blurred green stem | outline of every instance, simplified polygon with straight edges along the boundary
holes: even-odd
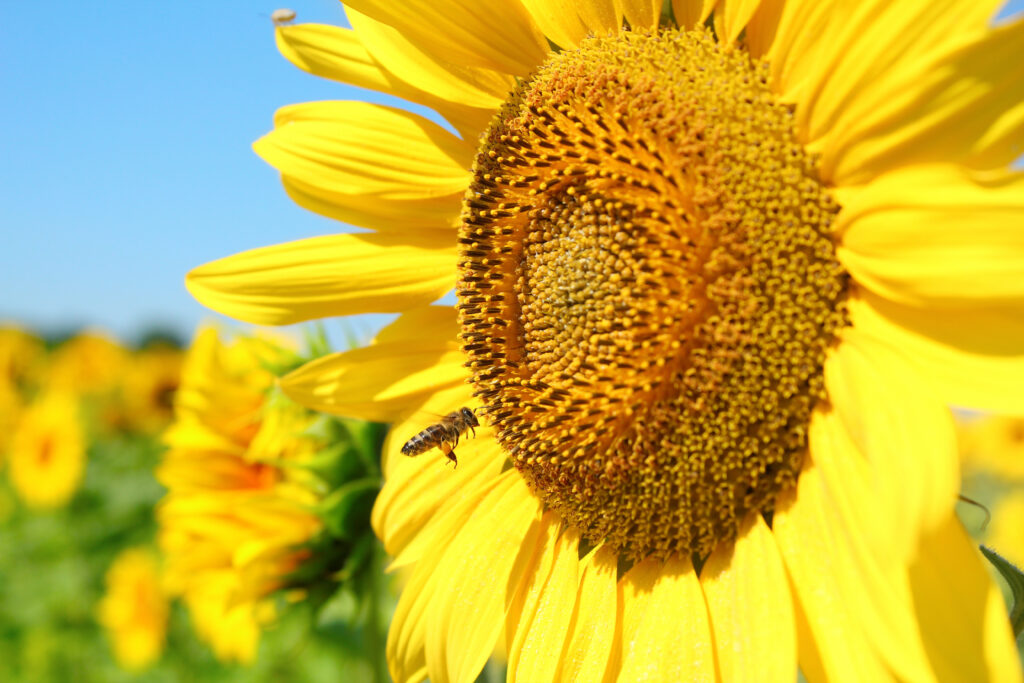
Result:
[[[370,578],[371,597],[367,622],[367,633],[368,646],[372,659],[374,674],[374,680],[378,683],[389,683],[390,679],[387,666],[386,655],[386,635],[384,631],[381,616],[382,607],[385,602],[386,579],[383,565],[385,559],[383,549],[375,542],[371,563]]]

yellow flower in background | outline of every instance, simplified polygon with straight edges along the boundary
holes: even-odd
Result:
[[[11,437],[8,456],[9,462],[9,477],[19,497],[29,506],[35,508],[53,508],[62,506],[68,502],[77,490],[84,475],[86,460],[85,444],[77,401],[73,395],[58,391],[52,391],[39,397],[27,407]]]
[[[131,355],[125,365],[125,371],[121,381],[121,393],[117,411],[119,419],[128,428],[145,433],[154,433],[169,425],[173,415],[173,396],[179,385],[182,371],[183,352],[177,348],[157,346],[143,349]]]
[[[137,548],[123,551],[115,559],[106,575],[106,592],[98,607],[98,619],[109,634],[118,664],[127,671],[142,671],[158,660],[164,649],[169,611],[168,601],[162,590],[158,564],[152,552]]]
[[[1024,490],[1017,489],[998,500],[993,507],[991,526],[985,535],[984,543],[1009,560],[1019,568],[1024,567]]]
[[[24,390],[27,384],[31,384],[38,380],[45,354],[43,342],[36,336],[19,328],[11,326],[2,326],[0,330],[0,390]]]
[[[10,439],[19,422],[23,407],[23,400],[16,388],[7,383],[0,383],[0,467],[4,463]]]
[[[274,383],[274,376],[263,367],[263,361],[269,359],[266,343],[254,338],[239,338],[222,345],[216,329],[206,328],[198,333],[184,361],[179,387],[174,399],[175,421],[164,436],[170,445],[197,448],[209,447],[240,454],[245,451],[259,427],[261,409],[267,392]]]
[[[129,355],[128,351],[117,342],[102,332],[82,332],[62,344],[53,353],[47,380],[50,386],[67,391],[83,394],[97,394],[114,390],[124,371]]]
[[[968,472],[982,472],[1019,484],[1024,484],[1024,417],[994,415],[964,419],[959,423],[960,446],[965,468]]]
[[[17,426],[26,401],[30,396],[43,371],[45,360],[45,348],[41,339],[15,326],[0,326],[0,466],[4,462],[6,451],[12,435]]]
[[[165,579],[170,592],[183,597],[200,637],[210,643],[219,659],[251,662],[256,655],[261,625],[273,617],[273,605],[267,598],[302,561],[306,552],[299,547],[321,529],[321,521],[311,510],[319,499],[295,466],[312,454],[314,441],[303,435],[313,416],[281,396],[269,398],[274,376],[262,366],[276,354],[279,361],[292,353],[256,339],[239,339],[225,346],[212,328],[200,332],[185,360],[182,383],[175,399],[176,420],[164,436],[169,448],[156,475],[169,491],[157,510],[161,549],[166,559]]]
[[[247,252],[195,269],[186,282],[196,298],[220,312],[263,325],[370,312],[401,313],[370,346],[315,360],[282,380],[286,393],[311,408],[396,424],[383,454],[387,480],[373,522],[397,566],[411,570],[391,628],[387,657],[395,680],[472,681],[505,634],[510,680],[795,680],[798,665],[808,680],[1021,680],[1020,667],[1000,594],[953,513],[961,478],[949,405],[1010,412],[1023,410],[1024,176],[1007,167],[1024,149],[1024,72],[1016,68],[1024,41],[1024,20],[990,26],[999,2],[673,0],[673,23],[656,0],[511,0],[507,2],[348,0],[351,30],[319,25],[278,26],[280,51],[303,70],[433,107],[458,134],[405,110],[361,102],[318,102],[284,107],[255,151],[281,171],[285,189],[299,205],[373,232],[320,237]],[[459,448],[459,469],[445,468],[438,453],[406,459],[399,448],[431,418],[463,406],[478,410],[489,426]],[[455,287],[457,308],[428,305]]]

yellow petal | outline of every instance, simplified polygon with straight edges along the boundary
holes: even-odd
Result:
[[[1024,414],[1024,327],[1024,314],[1019,308],[936,311],[899,305],[866,293],[850,300],[849,307],[854,327],[877,338],[886,340],[895,348],[899,348],[938,393],[942,402],[962,407],[1012,414]]]
[[[919,529],[911,524],[893,524],[892,520],[914,515],[900,500],[892,500],[891,492],[900,487],[909,489],[918,485],[915,480],[889,481],[890,472],[874,470],[850,439],[836,411],[816,411],[810,426],[810,447],[813,461],[820,478],[826,508],[821,512],[823,522],[828,525],[831,553],[845,571],[835,579],[861,629],[891,670],[904,680],[928,680],[931,676],[930,667],[920,638],[905,568],[916,547]],[[884,396],[877,410],[887,409]],[[912,500],[921,499],[912,492],[907,497]],[[929,463],[923,462],[919,469],[926,469]]]
[[[384,544],[386,551],[396,559],[389,565],[389,572],[417,563],[434,543],[434,530],[452,523],[460,527],[468,515],[472,514],[473,507],[466,508],[459,504],[495,478],[501,473],[505,460],[497,443],[490,440],[476,445],[471,454],[461,458],[458,468],[449,467],[440,452],[432,455],[433,461],[411,460],[403,461],[388,478],[375,503],[372,518],[373,528]]]
[[[315,212],[346,223],[376,230],[413,229],[446,229],[458,225],[462,190],[440,195],[433,194],[437,189],[431,182],[445,183],[442,175],[427,183],[410,184],[402,174],[390,172],[384,180],[391,180],[394,191],[385,202],[380,195],[366,191],[374,183],[362,180],[352,186],[352,167],[345,170],[343,161],[351,165],[352,159],[329,159],[304,156],[300,148],[277,148],[267,142],[278,139],[281,134],[276,131],[255,145],[267,153],[266,159],[283,172],[282,181],[289,196],[301,206]],[[311,124],[344,132],[348,124],[340,121],[353,104],[360,105],[365,103],[339,102],[312,102],[292,105],[279,109],[275,116],[275,126],[282,128],[291,123]],[[420,154],[429,164],[431,157],[443,166],[447,165],[453,178],[461,177],[463,170],[451,164],[469,164],[468,147],[447,133],[436,136],[437,146],[428,136],[424,138]],[[425,131],[431,135],[437,135],[437,127],[430,123]],[[381,133],[380,142],[386,146],[388,133]],[[422,123],[423,119],[411,119],[410,124]],[[371,109],[372,117],[381,113]],[[375,187],[381,189],[379,178]]]
[[[744,41],[750,54],[756,58],[763,56],[771,47],[776,38],[782,16],[788,3],[784,0],[762,0],[747,25]]]
[[[1024,214],[1024,174],[1017,172],[978,173],[953,165],[925,165],[900,169],[881,175],[859,191],[850,193],[835,227],[842,236],[838,257],[857,282],[896,302],[933,307],[976,307],[979,303],[1024,302],[1024,232],[1021,228],[1021,218]]]
[[[914,524],[891,524],[892,519],[918,518],[913,506],[922,497],[914,490],[906,497],[899,495],[903,486],[917,486],[916,482],[911,483],[895,478],[887,463],[869,461],[854,442],[838,412],[833,409],[820,408],[813,413],[809,431],[809,447],[812,459],[824,486],[831,491],[846,483],[846,488],[835,502],[836,511],[851,517],[846,526],[856,527],[858,542],[864,541],[870,553],[905,563],[916,546],[919,531]],[[872,496],[873,505],[861,505],[869,491]],[[884,397],[880,409],[887,409]]]
[[[985,168],[1001,168],[1024,153],[1024,61],[1020,58],[1020,46],[1024,41],[1024,21],[1018,21],[968,40],[954,41],[915,60],[901,63],[890,75],[860,90],[848,104],[836,107],[837,116],[827,124],[828,135],[812,142],[808,148],[822,153],[820,168],[822,178],[837,185],[859,185],[893,168],[918,163],[953,161]],[[834,79],[831,70],[825,78]]]
[[[395,682],[412,681],[421,681],[427,674],[425,648],[427,621],[431,601],[441,579],[434,570],[452,539],[462,527],[462,518],[452,523],[436,526],[430,535],[431,544],[424,560],[417,565],[403,589],[389,628],[386,651],[389,670]],[[465,499],[456,506],[461,513],[470,514],[490,499],[492,493],[497,487],[509,485],[507,478],[492,480],[485,485],[470,489]]]
[[[515,80],[510,75],[489,69],[452,63],[447,53],[429,53],[394,27],[354,8],[347,3],[345,10],[361,42],[373,59],[408,87],[427,92],[442,101],[477,110],[492,112],[501,106],[508,93],[515,87]]]
[[[654,29],[659,25],[662,3],[658,0],[521,0],[544,34],[561,48],[575,48],[587,34],[601,35],[622,30],[624,19],[632,29]]]
[[[715,7],[717,0],[672,0],[673,15],[677,25],[681,28],[691,28],[702,25]]]
[[[454,286],[456,256],[454,243],[448,244],[426,233],[393,231],[379,234],[343,234],[311,238],[244,252],[197,267],[186,276],[186,285],[192,295],[203,304],[223,314],[255,324],[283,325],[317,318],[375,312],[398,312],[434,302]]]
[[[871,598],[867,595],[849,596],[841,586],[855,584],[853,580],[841,578],[848,576],[850,571],[835,553],[835,532],[828,520],[827,502],[823,498],[819,474],[813,466],[804,466],[795,493],[791,491],[781,494],[773,520],[773,535],[777,543],[813,642],[810,647],[801,642],[800,659],[803,667],[805,655],[810,654],[810,663],[821,668],[829,682],[885,681],[891,678],[878,653],[870,644],[858,618],[856,601]]]
[[[659,23],[662,4],[661,0],[620,0],[624,16],[631,29],[635,30],[646,29],[656,29]]]
[[[714,652],[706,605],[699,581],[688,559],[674,557],[662,565],[658,560],[648,559],[634,566],[619,582],[623,609],[620,681],[654,680],[675,681],[716,681]]]
[[[623,18],[623,0],[575,0],[576,9],[583,23],[590,32],[599,35],[621,30]]]
[[[830,680],[825,671],[820,652],[819,652],[806,614],[797,599],[794,605],[794,611],[797,634],[798,648],[799,671],[809,683],[825,683]],[[790,581],[791,591],[793,588],[792,580]]]
[[[484,424],[477,428],[475,437],[465,436],[458,447],[459,467],[450,467],[446,458],[436,449],[412,458],[401,453],[401,448],[406,441],[442,416],[465,406],[476,409],[480,404],[473,398],[471,386],[461,383],[432,393],[425,403],[411,410],[407,417],[397,419],[384,444],[382,459],[386,482],[375,504],[372,520],[373,526],[389,553],[397,556],[390,567],[394,569],[418,561],[430,542],[430,530],[469,490],[497,476],[505,465],[506,455],[494,438],[492,429]]]
[[[426,657],[431,680],[437,683],[474,680],[493,651],[502,629],[506,607],[532,557],[540,529],[540,503],[529,490],[516,470],[508,470],[491,494],[465,522],[461,531],[447,546],[446,551],[433,568],[440,577],[432,597],[426,639]]]
[[[285,107],[275,115],[275,129],[253,144],[254,151],[283,174],[334,192],[371,195],[383,201],[445,197],[462,193],[468,185],[474,150],[472,146],[425,118],[404,110],[359,101],[330,101]]]
[[[459,224],[459,199],[454,196],[403,201],[382,201],[371,196],[339,193],[283,175],[281,180],[286,193],[297,205],[316,213],[352,225],[380,231],[397,230],[401,231],[422,230],[432,230],[447,231],[450,237],[453,228]]]
[[[771,71],[771,81],[774,89],[784,101],[796,102],[801,92],[810,86],[815,65],[820,61],[818,55],[827,48],[823,37],[838,0],[823,0],[819,2],[786,2],[777,21],[777,25],[773,31],[770,23],[759,25],[761,45],[758,46],[769,60]],[[768,37],[764,33],[771,33],[773,40],[765,52],[764,43]],[[773,14],[759,18],[763,23],[775,18]]]
[[[393,74],[371,55],[356,32],[350,29],[320,24],[296,24],[278,27],[276,31],[277,46],[283,56],[301,69],[318,76],[396,96],[434,109],[465,134],[467,126],[472,135],[463,135],[467,139],[472,139],[485,128],[491,114],[491,110],[462,104],[462,97],[454,100],[443,98],[443,93],[427,92],[416,86],[415,79],[410,83]],[[461,92],[464,98],[471,88],[464,87]]]
[[[426,53],[460,65],[479,67],[524,77],[540,64],[549,52],[543,36],[519,1],[481,4],[473,0],[406,0],[400,3],[389,0],[350,0],[346,6],[392,27]],[[370,52],[379,59],[377,52],[371,47]]]
[[[735,542],[724,544],[711,554],[702,569],[700,581],[709,609],[720,675],[723,681],[757,681],[791,683],[797,676],[797,651],[793,604],[786,574],[770,531],[760,515],[752,512],[745,522]]]
[[[456,348],[454,317],[452,309],[445,307],[432,307],[411,312],[395,321],[383,341],[368,346],[326,356],[310,362],[281,379],[281,387],[290,398],[314,410],[387,423],[405,414],[437,390],[464,382],[468,375],[463,365],[465,356]],[[408,336],[395,330],[418,330],[421,337]]]
[[[400,82],[374,60],[353,30],[325,24],[304,23],[277,27],[275,34],[277,46],[282,55],[300,69],[318,76],[416,101],[415,96],[422,92]]]
[[[564,680],[558,674],[563,651],[571,625],[580,584],[579,535],[575,530],[566,530],[557,540],[554,546],[551,570],[534,600],[528,601],[519,620],[509,652],[508,665],[508,681],[536,682]]]
[[[586,682],[603,680],[608,667],[615,640],[619,612],[617,580],[617,555],[609,546],[602,546],[590,553],[580,561],[580,584],[572,621],[560,664],[559,680]]]
[[[918,373],[907,358],[855,328],[848,328],[842,332],[840,344],[826,359],[825,378],[829,399],[856,447],[878,474],[878,481],[889,489],[877,492],[886,511],[901,510],[901,524],[914,536],[944,520],[957,498],[960,480],[954,427],[950,411],[936,399],[927,378]]]
[[[563,49],[571,49],[576,48],[581,40],[588,35],[589,30],[580,17],[578,11],[578,6],[582,4],[582,0],[521,0],[533,20],[548,39]]]
[[[1000,681],[1012,683],[1021,681],[1021,666],[1005,607],[998,589],[983,565],[983,560],[958,521],[951,513],[945,523],[922,540],[918,561],[911,567],[910,574],[919,621],[938,681]]]
[[[723,42],[730,44],[736,41],[740,34],[745,28],[762,0],[724,0],[724,6],[722,10],[725,31],[722,35]]]
[[[896,4],[883,0],[862,0],[856,3],[839,3],[830,14],[830,20],[823,32],[823,50],[809,77],[809,82],[799,102],[796,117],[808,141],[816,140],[836,129],[838,119],[863,98],[872,98],[875,91],[885,89],[889,81],[917,68],[923,57],[938,47],[947,46],[965,38],[982,34],[1000,4],[999,0],[983,0],[966,4],[957,0],[905,0]]]
[[[507,595],[504,625],[504,652],[510,652],[513,648],[513,640],[518,632],[521,620],[526,616],[527,620],[535,607],[539,596],[551,573],[555,558],[555,549],[561,529],[561,519],[554,513],[550,511],[543,514],[539,524],[539,530],[532,552],[524,567],[519,583],[515,586],[515,590]]]

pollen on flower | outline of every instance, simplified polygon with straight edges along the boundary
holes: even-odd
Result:
[[[778,493],[795,483],[807,444],[807,426],[813,406],[824,397],[822,370],[826,350],[845,321],[846,276],[836,259],[828,227],[838,208],[816,176],[814,161],[796,140],[790,110],[776,102],[766,84],[766,69],[740,51],[724,50],[705,32],[664,31],[588,39],[577,51],[557,53],[517,90],[496,118],[481,145],[464,205],[458,289],[462,341],[475,386],[503,448],[539,498],[591,541],[607,541],[629,557],[709,552],[717,543],[731,539],[748,511],[771,512]]]

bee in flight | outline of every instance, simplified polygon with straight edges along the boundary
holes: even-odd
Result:
[[[470,430],[475,438],[475,427],[479,426],[478,418],[470,408],[464,407],[445,416],[438,422],[429,426],[411,438],[403,445],[401,452],[408,456],[414,456],[425,452],[435,447],[439,448],[445,455],[457,468],[457,460],[454,448],[458,445],[460,436]]]
[[[290,24],[296,17],[296,12],[293,10],[285,8],[273,10],[270,17],[275,26],[284,26]]]

